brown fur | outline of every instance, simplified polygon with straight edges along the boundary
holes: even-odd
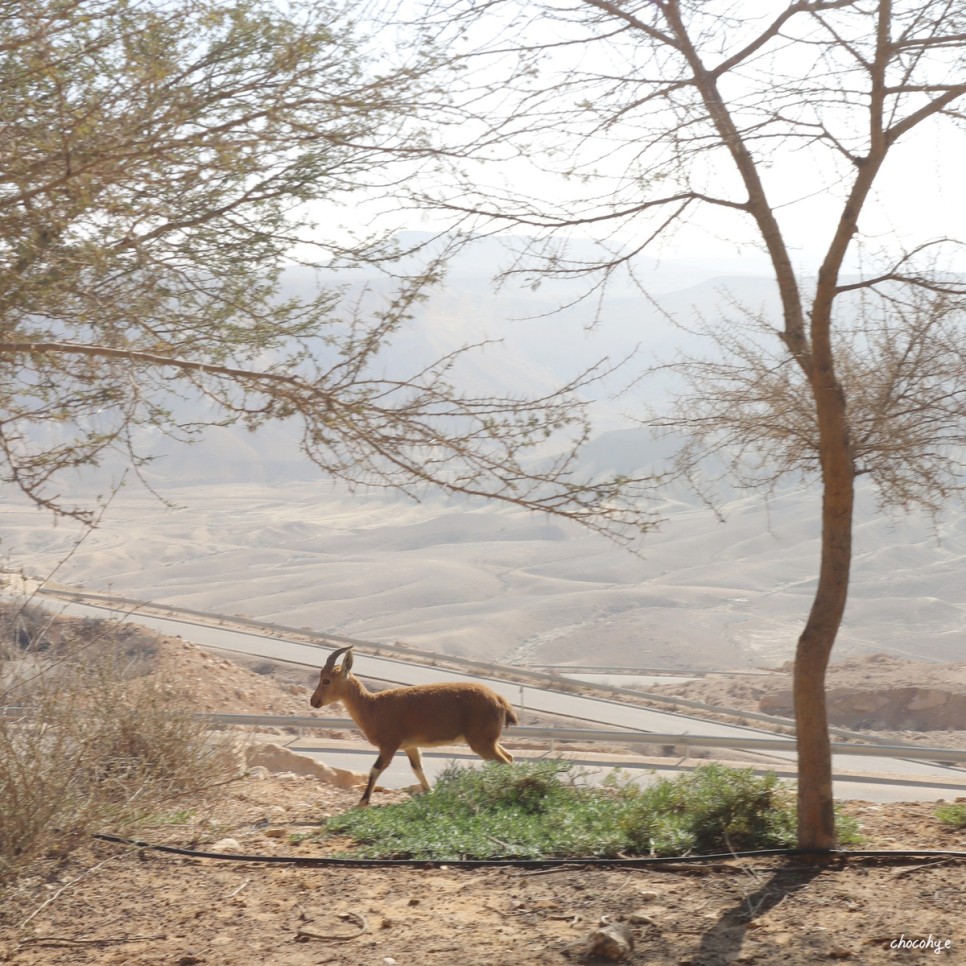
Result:
[[[315,709],[340,700],[370,742],[379,749],[379,755],[370,773],[369,780],[359,805],[367,805],[376,781],[398,750],[405,750],[417,777],[426,791],[430,787],[421,767],[420,747],[464,742],[484,760],[513,761],[512,756],[498,741],[506,724],[518,724],[518,717],[507,700],[484,685],[465,683],[444,683],[395,688],[377,693],[370,692],[351,672],[352,656],[351,647],[334,651],[320,673],[319,683],[310,701]],[[346,654],[341,666],[334,666],[335,657]]]

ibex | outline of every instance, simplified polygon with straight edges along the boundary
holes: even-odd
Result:
[[[445,683],[400,687],[376,693],[369,691],[352,673],[352,650],[350,646],[332,652],[320,673],[319,683],[310,701],[315,709],[340,700],[368,741],[378,748],[379,753],[358,806],[367,807],[376,781],[399,749],[405,750],[415,774],[424,790],[431,789],[422,767],[420,748],[464,741],[482,759],[512,762],[512,755],[499,744],[504,725],[518,723],[518,718],[507,700],[485,686],[471,683]],[[335,662],[344,653],[342,664],[337,667]]]

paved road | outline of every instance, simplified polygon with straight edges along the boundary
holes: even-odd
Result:
[[[767,732],[693,718],[671,712],[635,707],[617,702],[557,692],[487,679],[487,684],[510,700],[515,706],[541,713],[558,715],[615,728],[625,728],[652,733],[695,734],[736,737],[772,736]],[[169,635],[178,635],[204,646],[255,657],[279,660],[309,667],[319,667],[330,648],[214,626],[193,621],[133,613],[128,619]],[[964,771],[940,765],[895,758],[870,758],[837,754],[835,761],[836,772],[869,773],[921,780],[923,787],[907,788],[906,800],[955,797],[947,784],[966,778]],[[360,654],[356,661],[356,670],[365,677],[393,684],[416,684],[434,681],[477,681],[481,679],[464,673]],[[104,617],[106,613],[118,614],[106,608],[57,600],[58,608],[71,615]],[[841,797],[871,798],[874,792],[874,786],[862,784],[861,794],[849,794],[851,782],[837,781],[835,793]],[[769,756],[776,764],[794,764],[794,752],[773,752]]]
[[[871,775],[867,777],[838,778],[833,782],[836,800],[856,800],[880,803],[890,802],[951,800],[966,793],[966,786],[921,785],[906,779]],[[688,768],[671,763],[655,765],[629,762],[624,760],[611,762],[582,758],[579,753],[569,753],[565,755],[586,771],[589,782],[600,781],[615,767],[619,767],[625,775],[644,785],[663,777],[672,777]],[[367,774],[376,756],[375,749],[347,748],[344,743],[326,743],[307,738],[288,746],[294,751],[312,756],[332,766]],[[471,754],[423,751],[424,770],[431,781],[435,780],[445,767],[454,762],[471,766],[480,765],[480,760]],[[379,780],[380,785],[395,789],[413,786],[416,782],[405,755],[398,754]],[[516,760],[537,756],[514,750]],[[791,768],[787,777],[795,777]]]

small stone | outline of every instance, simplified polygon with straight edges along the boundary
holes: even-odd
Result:
[[[233,838],[224,838],[214,843],[211,847],[210,851],[215,852],[242,852],[242,847],[238,840]]]
[[[634,943],[633,936],[629,927],[623,923],[612,923],[595,930],[589,935],[583,954],[584,958],[599,957],[615,961],[623,959],[634,949]]]

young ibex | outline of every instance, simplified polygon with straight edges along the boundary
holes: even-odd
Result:
[[[399,749],[405,750],[413,770],[425,791],[431,788],[423,771],[420,748],[464,741],[483,760],[513,761],[512,755],[498,743],[505,724],[518,724],[518,718],[507,700],[483,685],[467,683],[445,683],[400,687],[376,693],[370,692],[352,673],[352,646],[333,651],[321,671],[319,683],[311,699],[314,709],[340,701],[368,740],[379,749],[379,754],[370,772],[367,785],[359,803],[360,807],[367,806],[376,781]],[[344,653],[342,664],[336,667],[335,662]]]

